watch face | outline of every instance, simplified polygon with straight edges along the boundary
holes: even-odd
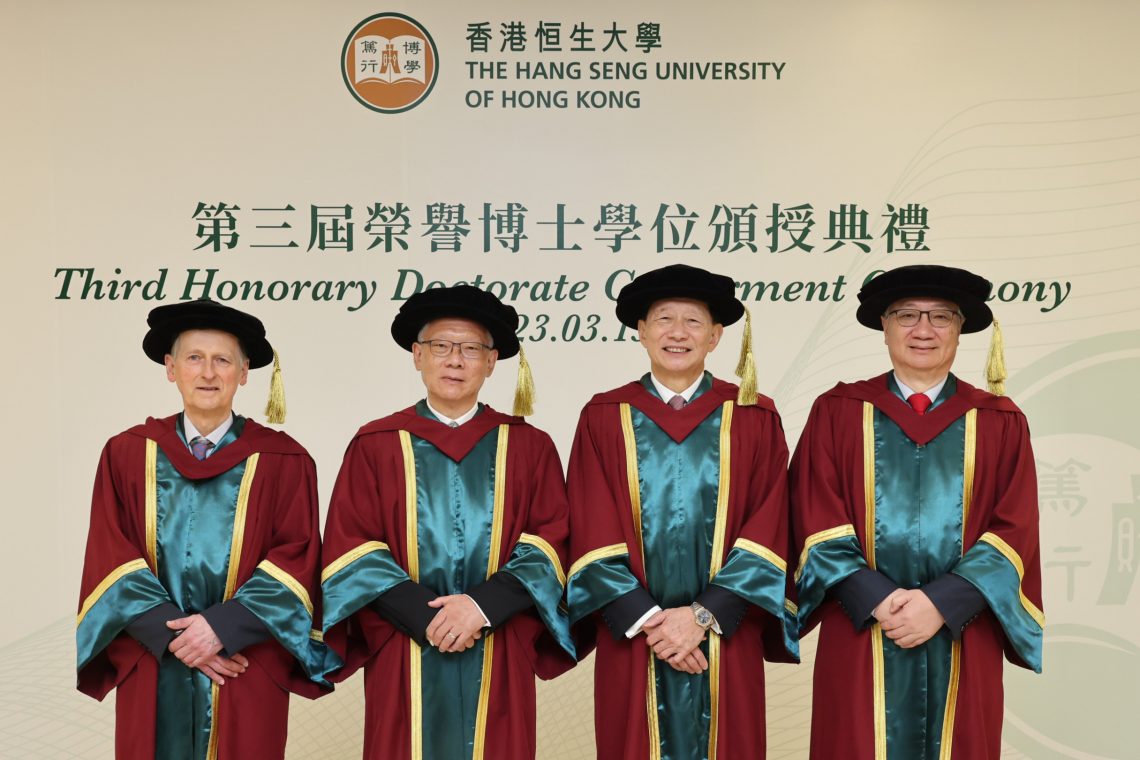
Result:
[[[706,609],[702,608],[698,610],[694,610],[697,622],[700,626],[705,627],[711,626],[712,617],[711,613]]]

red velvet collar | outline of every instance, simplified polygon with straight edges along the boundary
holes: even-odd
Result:
[[[869,402],[898,425],[909,438],[919,445],[924,445],[932,440],[968,411],[975,408],[1020,413],[1018,407],[1007,397],[994,395],[955,378],[957,385],[955,394],[923,415],[919,415],[888,386],[889,372],[874,378],[849,384],[841,382],[826,394]]]
[[[357,435],[403,430],[426,440],[454,461],[460,462],[487,433],[501,424],[517,425],[526,423],[523,418],[503,414],[484,404],[483,410],[469,421],[458,427],[453,428],[437,420],[419,415],[414,405],[387,417],[370,422],[360,429]]]
[[[651,392],[640,382],[634,381],[607,392],[595,395],[587,405],[629,403],[648,417],[676,442],[684,441],[703,421],[726,401],[736,399],[739,386],[714,378],[712,387],[679,410],[675,410]],[[770,398],[760,395],[755,406],[775,413],[774,403]]]

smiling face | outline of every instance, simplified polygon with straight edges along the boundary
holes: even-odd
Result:
[[[460,417],[477,403],[478,395],[485,380],[491,376],[498,354],[494,349],[484,350],[479,359],[470,359],[463,356],[458,346],[453,346],[452,351],[443,357],[433,355],[426,344],[418,342],[412,345],[414,365],[421,374],[427,393],[427,401],[435,409],[451,418]],[[427,323],[419,334],[420,341],[445,340],[454,343],[477,343],[488,345],[492,342],[489,333],[478,323],[463,319],[443,318]]]
[[[707,355],[715,349],[723,332],[723,326],[714,322],[707,306],[702,302],[689,299],[668,299],[652,303],[644,319],[638,321],[639,339],[649,355],[652,372],[657,379],[671,389],[678,392],[693,384],[704,370]]]
[[[962,318],[955,318],[950,326],[943,328],[936,328],[930,323],[928,315],[922,315],[916,325],[909,327],[902,327],[895,316],[882,316],[885,340],[895,372],[908,386],[920,391],[934,385],[948,374],[955,357],[962,325]],[[958,305],[942,299],[922,298],[896,300],[886,311],[887,315],[899,309],[913,309],[923,311],[942,309],[958,312]]]
[[[168,381],[175,383],[182,397],[185,410],[197,429],[207,435],[230,414],[237,388],[247,382],[249,361],[243,356],[238,339],[232,334],[216,330],[188,330],[178,336],[170,354],[164,356]]]

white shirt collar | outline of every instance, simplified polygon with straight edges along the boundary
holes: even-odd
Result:
[[[212,455],[221,440],[230,429],[234,421],[234,414],[231,412],[226,420],[213,431],[204,437],[215,445],[214,447],[208,450],[207,456]],[[183,430],[186,438],[187,444],[203,434],[197,429],[191,421],[188,415],[184,411],[182,416]]]
[[[673,391],[659,381],[651,372],[650,374],[651,380],[655,388],[661,399],[667,403],[675,395],[681,395],[687,404],[705,377],[703,371],[695,382],[687,388],[679,393]]]
[[[940,382],[923,392],[932,402],[938,398],[944,386],[948,379],[948,374]],[[908,400],[910,396],[917,392],[904,383],[894,374],[894,379],[903,395],[904,400]]]
[[[425,398],[425,402],[430,412],[442,422],[450,427],[457,427],[462,425],[469,421],[477,414],[479,407],[477,401],[474,406],[462,415],[457,418],[451,418],[445,415],[436,409]]]

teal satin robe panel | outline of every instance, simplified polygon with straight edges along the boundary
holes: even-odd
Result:
[[[570,634],[568,618],[565,607],[561,604],[563,589],[556,569],[543,551],[533,545],[519,541],[515,546],[508,561],[500,570],[511,574],[521,582],[534,602],[537,611],[544,624],[564,651],[576,660],[576,651]]]
[[[590,563],[576,572],[568,579],[566,594],[569,611],[569,622],[573,624],[602,608],[624,595],[638,588],[640,584],[629,568],[629,556],[626,552],[619,555],[603,558]]]
[[[323,613],[323,630],[327,631],[400,583],[410,580],[410,575],[396,562],[388,549],[376,548],[345,566],[322,583]]]
[[[679,444],[636,408],[631,410],[638,464],[642,535],[648,591],[664,608],[686,606],[708,585],[719,487],[720,431],[722,413],[719,407]],[[662,760],[702,760],[707,753],[711,710],[711,699],[708,672],[693,676],[658,662],[655,673]],[[698,392],[704,391],[711,382],[708,373]],[[707,657],[707,641],[700,646]]]
[[[1022,604],[1020,594],[1021,579],[1016,569],[1000,551],[985,542],[978,542],[968,550],[953,572],[973,584],[984,596],[989,607],[1000,623],[1005,634],[1020,658],[1036,673],[1042,673],[1043,628]]]
[[[891,419],[876,409],[874,416],[875,456],[875,546],[876,568],[902,588],[919,588],[953,569],[962,555],[963,467],[965,447],[965,417],[960,418],[925,446],[914,444]],[[922,646],[904,650],[883,637],[888,760],[938,760],[951,665],[952,637],[944,627]],[[951,375],[933,407],[953,395],[956,383]],[[892,377],[891,387],[898,393]]]
[[[713,579],[711,583],[729,590],[756,606],[770,613],[774,618],[782,623],[784,645],[789,653],[799,658],[798,628],[796,619],[785,605],[786,571],[779,568],[768,560],[742,548],[734,547],[730,552],[722,568]]]
[[[417,499],[417,543],[420,573],[419,582],[441,595],[459,594],[487,580],[493,511],[498,428],[489,431],[460,462],[456,463],[425,440],[412,435],[412,447],[415,460]],[[477,709],[482,676],[484,637],[464,652],[443,654],[431,647],[422,648],[422,681],[423,759],[428,760],[455,760],[472,757]],[[429,417],[425,407],[420,413]]]
[[[213,478],[197,481],[184,479],[159,449],[157,460],[157,556],[158,576],[174,604],[187,614],[196,613],[224,600],[237,500],[245,462]],[[186,667],[174,656],[166,655],[160,663],[157,691],[156,756],[173,760],[202,760],[206,757],[212,720],[211,680],[198,670]],[[236,439],[244,425],[244,418],[238,417],[214,450],[219,450]],[[179,436],[185,440],[180,423]]]
[[[868,567],[863,548],[855,535],[850,534],[822,541],[809,548],[807,558],[799,570],[799,576],[796,582],[799,605],[798,610],[798,631],[803,632],[807,627],[808,620],[825,600],[828,589],[851,575],[861,568]]]
[[[170,601],[170,597],[149,568],[142,568],[126,574],[109,587],[89,609],[78,626],[76,635],[77,651],[77,670],[81,670],[137,617],[153,608]]]
[[[263,622],[278,642],[301,664],[309,678],[322,685],[332,687],[323,675],[343,664],[336,655],[321,643],[312,638],[312,613],[291,590],[261,568],[255,570],[251,576],[235,593],[233,598],[238,601]]]

